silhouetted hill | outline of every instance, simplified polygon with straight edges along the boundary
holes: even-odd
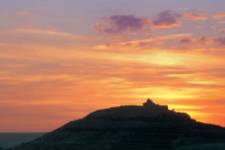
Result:
[[[199,146],[207,144],[216,144],[225,142],[225,129],[218,126],[201,123],[194,120],[187,114],[169,110],[167,106],[162,106],[155,104],[149,99],[143,106],[121,106],[97,111],[90,114],[84,118],[76,121],[73,121],[58,129],[50,133],[45,135],[38,139],[29,143],[23,144],[14,148],[16,150],[152,150],[150,149],[159,150],[179,149],[181,147],[188,148],[194,149],[194,146]]]

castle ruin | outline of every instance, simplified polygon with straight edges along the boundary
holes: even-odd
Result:
[[[144,104],[143,102],[143,107],[148,110],[151,111],[163,112],[167,112],[169,110],[167,105],[159,105],[154,103],[151,99],[147,99],[147,100]]]

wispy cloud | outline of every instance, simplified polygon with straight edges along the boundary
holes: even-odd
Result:
[[[80,36],[67,32],[59,31],[52,29],[46,28],[48,29],[42,28],[36,28],[30,27],[32,28],[26,27],[28,28],[20,28],[10,31],[13,32],[16,34],[31,34],[36,35],[51,36],[62,37],[66,38],[77,39],[82,37],[80,34]]]
[[[225,12],[218,12],[220,13],[215,13],[213,16],[214,19],[220,19],[225,18]]]
[[[207,20],[211,17],[209,13],[208,15],[208,13],[204,11],[194,10],[188,10],[190,11],[186,11],[182,13],[181,14],[183,19],[187,20],[198,21],[203,21]]]
[[[225,74],[224,46],[225,40],[222,31],[224,26],[217,22],[224,20],[223,14],[212,14],[202,11],[193,10],[181,11],[163,10],[159,13],[145,15],[153,18],[136,15],[118,14],[106,16],[96,22],[100,14],[93,15],[92,22],[88,22],[84,19],[74,19],[74,15],[63,16],[65,20],[58,22],[58,13],[56,18],[35,16],[35,22],[26,24],[21,18],[26,17],[33,19],[26,11],[14,14],[19,20],[12,19],[9,15],[5,25],[1,24],[0,41],[0,118],[4,118],[6,123],[0,126],[0,130],[9,129],[8,124],[15,128],[15,124],[20,124],[20,129],[30,126],[30,130],[40,129],[41,124],[46,131],[46,126],[53,128],[69,120],[80,117],[93,110],[102,107],[124,104],[138,104],[140,98],[150,97],[166,104],[177,105],[180,111],[186,110],[192,113],[198,119],[207,120],[199,117],[198,113],[203,113],[207,117],[219,106],[224,108]],[[206,30],[200,31],[199,26],[203,28],[209,24],[215,26],[216,30]],[[25,123],[18,123],[15,116],[23,120],[32,120]],[[199,109],[211,107],[209,113]],[[57,110],[65,111],[57,117]],[[95,30],[98,34],[94,34],[93,27],[96,23]],[[122,39],[123,35],[128,36]],[[82,27],[78,29],[80,23]]]

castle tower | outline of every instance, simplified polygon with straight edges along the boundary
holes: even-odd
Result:
[[[149,97],[144,104],[143,102],[143,106],[146,107],[153,107],[157,105],[155,104]]]
[[[168,110],[168,106],[164,105],[159,105],[154,103],[153,100],[152,101],[149,97],[144,104],[143,102],[143,107],[148,110],[159,112],[167,112]]]

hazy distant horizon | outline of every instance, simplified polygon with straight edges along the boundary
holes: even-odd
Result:
[[[34,133],[30,132],[24,133],[1,133],[0,131],[0,147],[5,148],[13,147],[14,146],[18,145],[22,143],[31,141],[39,137],[44,134],[44,132],[40,133]]]

